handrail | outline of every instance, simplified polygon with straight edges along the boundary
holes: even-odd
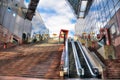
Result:
[[[97,55],[93,52],[93,54],[100,64],[103,68],[105,67],[104,63],[99,59]]]
[[[94,52],[92,52],[92,54],[89,54],[95,57],[96,59],[104,69],[105,66],[103,62],[102,62]],[[85,47],[88,52],[91,53],[90,50],[89,49]]]
[[[75,47],[74,41],[71,41],[72,45],[73,51],[75,62],[77,73],[78,76],[83,75],[82,72],[83,69],[82,68],[78,57],[76,48]],[[81,73],[80,71],[81,69]]]
[[[90,53],[85,46],[82,46],[83,49],[85,53],[87,58],[89,61],[90,62],[92,62],[90,64],[92,68],[93,70],[93,68],[97,68],[97,66],[95,62],[94,58]]]
[[[97,75],[93,73],[95,72],[93,72],[91,67],[88,61],[87,60],[87,59],[83,50],[80,42],[77,41],[79,47],[82,53],[85,60],[87,64],[89,69],[92,76],[96,76]]]
[[[101,47],[104,46],[102,43],[98,42],[97,42]]]
[[[65,48],[65,54],[64,67],[64,71],[67,72],[67,73],[69,77],[69,63],[68,50],[68,39],[66,39]]]

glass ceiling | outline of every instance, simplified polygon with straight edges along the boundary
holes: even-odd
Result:
[[[92,0],[66,0],[69,2],[73,9],[75,14],[77,17],[78,18],[84,18],[86,15],[91,4]]]
[[[89,1],[82,1],[81,4],[80,11],[85,11],[86,10],[87,2]]]
[[[80,18],[84,18],[87,5],[88,2],[89,1],[85,0],[80,2],[81,4],[79,10],[80,8],[79,17]]]

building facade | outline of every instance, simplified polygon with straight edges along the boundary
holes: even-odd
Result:
[[[32,31],[32,35],[38,34],[42,35],[41,36],[45,34],[49,34],[49,30],[44,23],[44,22],[39,12],[36,11],[36,13],[33,18],[32,21],[32,25],[33,23],[32,27],[33,27]]]
[[[88,14],[85,18],[85,21],[83,26],[81,27],[84,28],[82,32],[90,33],[93,32],[97,34],[98,33],[99,33],[100,28],[107,27],[109,27],[109,21],[114,17],[112,16],[116,16],[116,14],[118,11],[120,7],[120,1],[118,0],[94,0],[91,6]],[[79,24],[78,26],[75,27],[81,28]],[[116,17],[116,20],[118,20],[118,17]],[[77,24],[80,23],[79,20]],[[117,24],[120,22],[115,23]],[[80,33],[79,35],[81,35]]]
[[[23,32],[24,33],[26,34],[26,37],[28,33],[30,36],[32,28],[32,24],[30,20],[26,19],[25,20],[25,15],[26,11],[25,8],[26,9],[24,4],[24,0],[1,0],[0,3],[0,29],[1,27],[0,33],[1,31],[0,35],[1,35],[0,37],[4,39],[0,42],[3,43],[5,42],[6,43],[14,41],[14,40],[21,43],[22,39]],[[25,9],[23,11],[22,7],[23,8]]]
[[[90,8],[89,12],[85,19],[85,21],[84,25],[85,23],[84,28],[85,28],[84,31],[88,33],[93,32],[97,34],[98,33],[99,33],[100,28],[106,27],[110,27],[109,23],[110,21],[113,17],[114,16],[116,16],[116,14],[119,10],[120,6],[120,1],[118,0],[94,0],[91,7]],[[116,20],[118,20],[118,17],[116,17]],[[115,23],[118,24],[118,23],[119,22]]]
[[[107,28],[110,32],[110,40],[111,46],[112,44],[115,50],[115,57],[118,58],[120,57],[120,41],[119,43],[120,39],[120,0],[94,0],[91,6],[87,16],[84,19],[85,21],[83,26],[80,25],[76,25],[77,29],[76,27],[76,31],[78,32],[78,35],[82,35],[83,32],[88,33],[86,34],[95,33],[95,36],[100,33],[100,29],[103,28]],[[78,23],[76,24],[80,23],[78,18]],[[79,32],[78,30],[79,28]]]

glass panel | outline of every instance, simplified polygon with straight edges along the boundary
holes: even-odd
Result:
[[[11,12],[11,8],[9,6],[7,10],[9,12]]]
[[[111,13],[111,16],[112,18],[115,13],[115,10],[113,9]]]
[[[103,0],[103,3],[105,7],[107,3],[107,0]]]
[[[80,12],[79,17],[84,17],[84,12]]]
[[[110,19],[108,15],[107,18],[106,22],[109,22]]]
[[[80,11],[85,11],[87,4],[88,1],[83,1],[82,0],[81,5]]]
[[[106,16],[106,18],[109,14],[108,4],[105,8]]]
[[[114,7],[114,4],[112,0],[109,0],[108,3],[108,5],[111,12]]]
[[[106,19],[104,23],[103,22],[103,26],[104,28],[107,23]]]
[[[116,12],[120,7],[120,1],[115,7]]]
[[[102,12],[101,12],[103,17],[105,18],[106,16],[106,9],[104,7]]]
[[[112,0],[114,1],[114,5],[116,5],[117,4],[119,0]]]
[[[112,34],[115,34],[116,30],[116,28],[114,24],[112,25],[110,30]]]

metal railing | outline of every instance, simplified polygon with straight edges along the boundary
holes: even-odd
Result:
[[[95,58],[104,69],[105,66],[103,62],[102,62],[94,52],[93,51],[91,55],[90,53],[91,56],[95,57]],[[89,50],[89,49],[85,47],[88,52],[91,53]]]
[[[85,75],[84,74],[83,72],[84,72],[80,63],[78,56],[77,51],[75,47],[74,41],[71,41],[73,50],[74,60],[75,58],[75,63],[77,74],[80,78],[81,75]]]
[[[69,57],[68,52],[68,39],[66,39],[64,53],[65,51],[64,58],[64,71],[69,77],[69,59],[68,55]]]
[[[99,46],[100,44],[101,47],[105,45],[100,42],[97,42]]]
[[[93,77],[96,77],[96,73],[95,75],[92,69],[91,66],[86,57],[85,53],[82,48],[81,43],[77,41],[79,47],[85,60],[89,69],[90,72]]]

